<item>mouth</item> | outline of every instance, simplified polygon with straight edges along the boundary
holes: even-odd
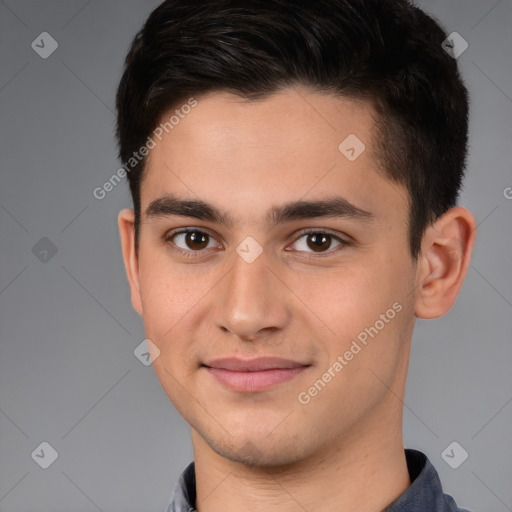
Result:
[[[289,381],[307,369],[311,365],[280,358],[271,357],[248,360],[233,358],[218,359],[202,365],[216,380],[229,389],[238,392],[252,392],[263,391],[284,382]]]

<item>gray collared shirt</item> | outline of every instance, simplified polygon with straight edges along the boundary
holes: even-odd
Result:
[[[454,500],[450,495],[444,494],[438,474],[426,455],[419,451],[405,448],[405,453],[411,484],[407,490],[381,512],[470,512],[469,510],[458,508]],[[182,472],[175,484],[168,507],[166,512],[195,512],[196,488],[194,462],[191,462]]]

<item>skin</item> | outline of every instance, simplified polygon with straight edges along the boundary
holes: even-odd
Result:
[[[410,486],[403,445],[402,413],[414,318],[437,318],[453,306],[469,266],[477,228],[471,212],[459,206],[448,211],[424,233],[419,261],[411,259],[407,238],[408,196],[406,189],[382,177],[372,150],[373,111],[370,105],[297,87],[284,89],[260,101],[246,101],[230,93],[217,91],[197,98],[199,104],[151,150],[141,190],[142,221],[139,253],[135,253],[133,210],[121,210],[118,219],[123,254],[134,309],[143,317],[146,335],[160,351],[152,364],[165,393],[191,427],[197,485],[198,512],[279,510],[283,512],[303,510],[343,511],[380,511]],[[261,392],[241,393],[226,388],[200,366],[210,359],[235,356],[246,359],[261,356],[278,356],[311,365],[294,378]],[[374,215],[370,221],[351,218],[310,218],[269,226],[265,213],[272,207],[299,200],[323,200],[335,193]],[[191,200],[202,199],[234,217],[234,225],[182,216],[145,216],[147,205],[167,192]],[[308,404],[299,403],[298,394],[309,389],[350,346],[353,340],[397,302],[403,307]],[[211,236],[205,250],[186,243],[184,235],[170,240],[169,236],[185,227],[195,227]],[[350,134],[356,134],[367,148],[355,161],[349,161],[337,147]],[[352,241],[348,246],[331,238],[319,254],[311,246],[311,237],[299,231],[308,228]],[[249,264],[235,250],[248,235],[256,239],[263,252]],[[173,247],[194,254],[192,259],[173,251]]]

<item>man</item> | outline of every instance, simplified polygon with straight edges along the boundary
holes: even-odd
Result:
[[[464,280],[475,240],[475,220],[469,211],[456,205],[467,153],[468,97],[453,57],[441,47],[447,35],[434,20],[405,0],[345,0],[269,1],[218,0],[201,2],[165,1],[151,14],[130,48],[117,95],[119,154],[130,183],[134,207],[118,214],[122,248],[134,309],[142,316],[156,375],[173,404],[191,427],[194,458],[176,483],[168,511],[232,511],[459,511],[453,499],[443,493],[435,468],[421,451],[404,449],[402,430],[403,400],[415,318],[437,318],[451,310]]]

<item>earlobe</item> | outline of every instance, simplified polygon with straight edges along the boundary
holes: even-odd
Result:
[[[124,209],[119,212],[118,219],[118,224],[123,258],[126,272],[131,291],[132,307],[142,316],[142,304],[140,292],[139,271],[138,255],[135,249],[135,226],[134,221],[135,217],[132,209]]]
[[[426,319],[437,318],[447,313],[455,302],[468,270],[476,236],[476,223],[472,213],[462,207],[456,207],[449,210],[427,229],[423,237],[422,248],[418,263],[415,286],[416,286],[415,313],[417,317]]]

